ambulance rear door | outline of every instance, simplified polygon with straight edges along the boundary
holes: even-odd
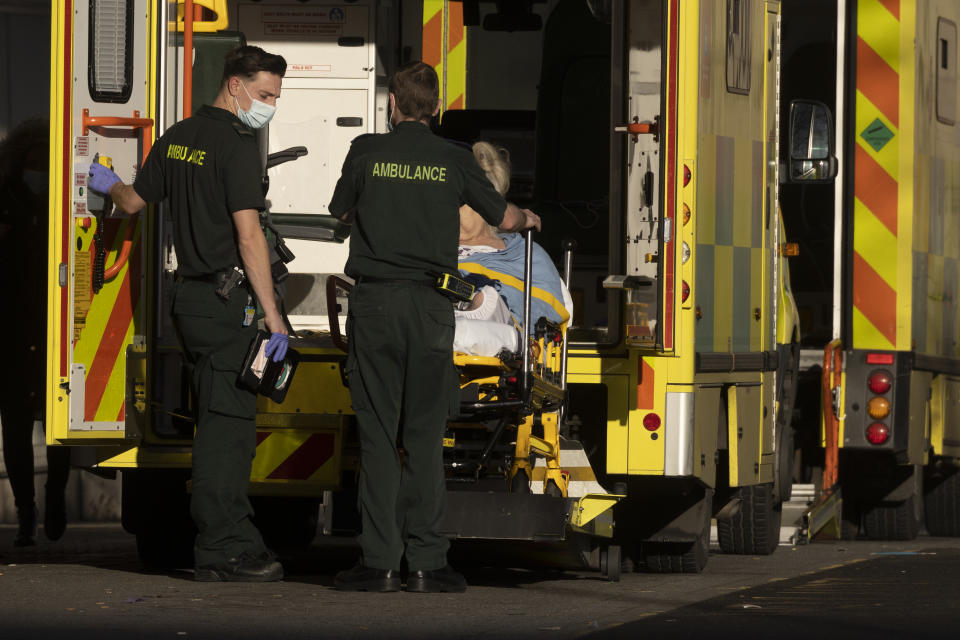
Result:
[[[54,444],[135,444],[144,428],[145,400],[146,292],[144,274],[146,244],[142,235],[142,216],[96,214],[88,201],[87,172],[96,155],[109,158],[119,177],[130,184],[153,139],[153,84],[150,80],[157,29],[156,7],[146,0],[56,0],[52,6],[51,63],[51,133],[49,230],[47,442]]]

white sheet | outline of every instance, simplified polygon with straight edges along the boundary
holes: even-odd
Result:
[[[518,349],[518,332],[512,325],[494,321],[463,318],[457,317],[456,324],[453,351],[472,355],[492,357],[496,356],[503,350],[514,352]]]

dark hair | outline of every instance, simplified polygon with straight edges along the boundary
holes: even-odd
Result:
[[[225,85],[232,76],[242,76],[251,80],[258,72],[265,71],[283,77],[287,66],[285,59],[281,55],[271,54],[256,46],[240,46],[227,53],[224,60],[224,66],[221,86]]]
[[[0,184],[5,184],[9,181],[19,179],[30,153],[39,151],[47,158],[49,151],[49,123],[47,119],[41,118],[33,118],[21,122],[10,131],[0,142]]]
[[[439,90],[439,81],[435,70],[430,66],[420,61],[415,61],[403,65],[394,72],[389,81],[389,92],[395,95],[396,108],[406,116],[421,120],[431,118],[437,105]]]

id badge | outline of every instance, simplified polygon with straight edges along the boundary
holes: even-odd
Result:
[[[248,304],[244,308],[244,312],[242,324],[243,327],[250,327],[254,319],[256,310],[254,306]]]

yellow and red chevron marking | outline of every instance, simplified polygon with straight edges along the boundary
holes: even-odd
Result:
[[[446,0],[424,0],[423,7],[422,56],[424,62],[435,68],[440,80],[440,96],[442,104],[441,111],[465,108],[466,78],[466,30],[463,23],[463,3]]]
[[[252,477],[258,480],[316,481],[329,476],[335,479],[339,469],[325,469],[331,460],[336,460],[337,436],[332,432],[313,432],[286,429],[273,431],[257,431],[257,442],[256,455],[253,465]]]
[[[107,281],[97,294],[88,291],[89,310],[84,314],[75,307],[74,316],[78,324],[73,347],[73,364],[83,364],[86,374],[84,390],[84,421],[115,422],[125,420],[125,402],[126,348],[132,341],[141,303],[140,250],[141,221],[137,218],[129,259],[114,279]],[[108,267],[118,254],[129,219],[120,221],[108,220],[104,232],[104,241],[111,249],[107,256]],[[88,254],[89,264],[93,263],[94,245],[91,231],[77,236],[87,245],[83,252]],[[75,298],[81,297],[79,292],[75,292]]]
[[[898,320],[897,261],[900,180],[899,138],[901,89],[900,84],[900,0],[858,0],[857,13],[856,76],[856,117],[854,135],[857,143],[854,156],[854,251],[852,265],[853,293],[853,341],[856,348],[896,349]],[[866,131],[886,128],[893,136],[877,149],[861,134]]]

